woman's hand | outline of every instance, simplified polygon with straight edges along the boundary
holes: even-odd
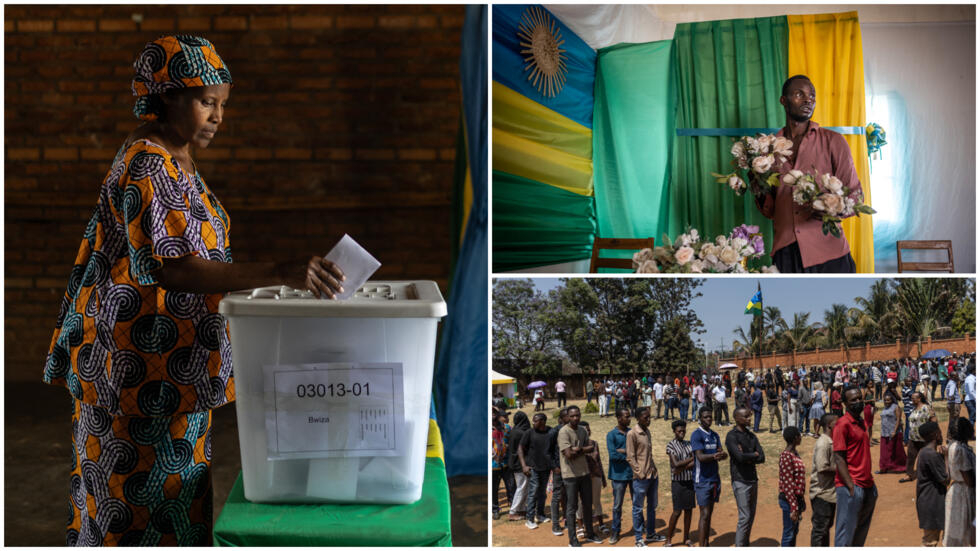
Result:
[[[305,279],[305,287],[314,293],[313,294],[319,298],[325,296],[331,299],[335,298],[336,294],[344,291],[342,283],[345,279],[345,275],[339,266],[333,262],[317,256],[313,256],[307,264]]]

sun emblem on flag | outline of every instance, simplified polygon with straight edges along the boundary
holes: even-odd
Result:
[[[555,97],[562,89],[566,81],[567,72],[565,50],[560,47],[565,43],[557,24],[546,11],[533,5],[524,12],[518,27],[518,35],[520,39],[521,51],[526,63],[524,71],[529,73],[527,79],[546,97]]]

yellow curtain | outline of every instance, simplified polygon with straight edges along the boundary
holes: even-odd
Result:
[[[593,195],[592,140],[592,130],[520,94],[497,82],[493,82],[493,120],[492,137],[493,169],[551,185],[579,195],[589,196]]]
[[[817,99],[813,120],[824,126],[866,126],[862,40],[857,12],[788,16],[788,75],[806,74],[816,87]],[[859,273],[874,273],[874,248],[872,218],[866,214],[843,221],[843,231],[848,240]],[[865,203],[871,205],[870,174],[865,135],[846,135],[864,195]]]

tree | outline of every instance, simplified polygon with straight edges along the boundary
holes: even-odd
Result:
[[[551,322],[553,306],[540,290],[536,289],[531,279],[504,279],[494,281],[493,294],[493,351],[495,359],[510,360],[520,371],[530,374],[554,374],[556,366],[560,367],[557,337],[557,327]]]
[[[825,346],[830,347],[838,346],[842,344],[846,345],[848,340],[846,330],[849,326],[848,306],[842,304],[833,304],[830,309],[824,311]]]
[[[734,331],[735,337],[732,344],[734,353],[745,351],[751,355],[758,355],[762,354],[763,337],[760,329],[760,325],[754,317],[751,323],[750,321],[749,332],[747,335],[742,327],[736,327]]]
[[[695,346],[686,322],[680,318],[671,318],[658,331],[655,341],[655,348],[653,354],[653,360],[659,372],[673,373],[678,372],[686,372],[695,369],[699,362],[703,363],[703,356]]]
[[[783,346],[783,351],[790,352],[794,350],[803,350],[808,349],[814,345],[816,338],[816,331],[819,326],[818,322],[814,324],[809,323],[809,318],[811,314],[807,312],[799,312],[794,314],[792,324],[785,328],[780,334],[780,341]]]
[[[583,279],[563,279],[563,286],[555,290],[551,298],[561,306],[553,311],[562,349],[569,358],[585,370],[599,370],[611,373],[643,371],[652,367],[655,339],[660,329],[673,317],[683,321],[691,332],[703,332],[703,324],[690,307],[691,301],[701,294],[695,291],[704,281],[696,279],[640,278],[603,278]]]
[[[872,285],[868,297],[855,297],[856,307],[851,309],[850,314],[862,338],[875,342],[881,342],[887,338],[894,338],[899,333],[898,320],[895,309],[895,295],[888,280],[883,279],[877,281]]]
[[[763,310],[762,321],[763,319],[763,331],[761,336],[764,349],[770,349],[774,348],[777,340],[777,334],[786,329],[786,323],[779,308],[774,306],[766,306]]]
[[[976,330],[976,304],[970,300],[965,300],[960,308],[956,312],[953,317],[951,323],[951,327],[954,335],[974,334]]]
[[[895,292],[896,314],[906,337],[912,340],[925,339],[944,326],[949,326],[955,313],[959,308],[968,291],[964,280],[931,278],[903,278],[894,281],[893,285]]]

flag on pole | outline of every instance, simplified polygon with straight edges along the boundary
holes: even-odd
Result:
[[[745,310],[744,314],[751,314],[757,316],[762,316],[762,299],[761,290],[755,293],[748,303]]]

